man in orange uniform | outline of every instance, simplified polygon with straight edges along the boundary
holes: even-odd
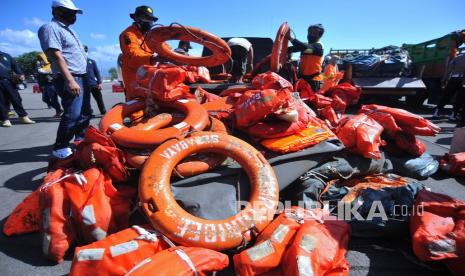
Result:
[[[156,63],[158,60],[157,55],[145,42],[145,36],[151,29],[158,18],[154,16],[152,8],[145,6],[138,6],[130,16],[134,21],[132,25],[127,28],[121,33],[119,38],[120,42],[120,47],[122,51],[122,74],[125,91],[126,100],[130,100],[136,97],[134,90],[134,83],[136,79],[136,73],[138,68],[143,65],[152,64]]]
[[[293,46],[288,49],[289,52],[301,52],[300,60],[299,73],[299,77],[300,77],[307,81],[315,92],[319,90],[321,86],[321,82],[323,79],[322,73],[323,53],[324,52],[322,43],[318,40],[323,36],[324,32],[324,27],[320,24],[318,24],[309,26],[307,38],[308,44],[300,41],[295,38],[291,38],[290,41]]]

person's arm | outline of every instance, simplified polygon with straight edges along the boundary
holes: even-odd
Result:
[[[97,79],[98,87],[101,91],[102,88],[102,80],[101,75],[96,62],[95,61],[94,59],[93,64],[93,68],[95,75]]]
[[[288,48],[288,52],[290,49],[290,52],[299,52],[304,51],[308,48],[308,44],[305,43],[295,38],[294,38],[290,40],[290,41],[293,46]]]
[[[61,74],[67,82],[71,92],[72,93],[77,96],[80,94],[80,87],[68,69],[67,64],[62,54],[62,52],[56,49],[54,49],[50,48],[46,50],[47,55],[52,58],[52,60],[56,63]]]
[[[24,81],[25,79],[25,77],[20,68],[17,64],[14,58],[10,57],[11,61],[11,64],[12,70],[19,78],[19,79]]]
[[[250,47],[250,50],[248,51],[247,64],[247,72],[251,72],[253,69],[253,64],[254,56],[253,47]]]
[[[153,64],[155,61],[155,57],[153,57],[153,53],[148,52],[142,49],[141,45],[139,44],[137,35],[132,32],[126,31],[120,35],[120,47],[124,55],[130,56],[130,58],[126,60],[125,66],[127,66],[135,70],[143,64]]]

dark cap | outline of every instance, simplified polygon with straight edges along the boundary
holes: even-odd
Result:
[[[192,49],[191,44],[190,46],[190,41],[186,41],[180,40],[178,46],[179,49],[182,45],[186,45],[188,49]]]
[[[145,6],[138,6],[135,10],[135,12],[130,14],[130,17],[135,20],[137,18],[149,19],[155,21],[156,21],[159,19],[153,15],[153,10],[151,7]]]

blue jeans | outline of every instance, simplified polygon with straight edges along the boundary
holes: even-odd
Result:
[[[58,96],[55,87],[56,86],[52,83],[47,83],[41,87],[42,93],[42,100],[48,105],[52,107],[57,111],[55,112],[61,112],[62,110],[60,104],[58,100]]]
[[[74,78],[80,87],[80,93],[78,97],[72,94],[66,81],[62,77],[58,77],[54,82],[55,87],[58,94],[61,98],[64,113],[63,114],[58,128],[56,141],[54,145],[54,150],[65,148],[69,146],[69,142],[74,138],[81,141],[84,137],[85,131],[89,124],[91,116],[90,93],[88,89],[87,78],[84,76],[80,77],[76,76]]]

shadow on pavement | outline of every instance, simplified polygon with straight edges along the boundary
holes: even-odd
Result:
[[[438,144],[445,145],[450,145],[452,140],[452,137],[447,137],[445,138],[440,138],[436,140],[437,145]]]
[[[0,150],[0,165],[8,165],[20,163],[41,162],[48,162],[49,155],[52,151],[52,145],[45,146],[41,146],[29,148],[15,149],[6,149]]]
[[[39,187],[42,181],[42,177],[35,179],[37,180],[33,180],[37,176],[41,174],[46,172],[47,168],[48,167],[43,167],[34,170],[28,171],[24,173],[16,175],[13,177],[5,181],[3,187],[16,191],[33,191],[38,187]]]

